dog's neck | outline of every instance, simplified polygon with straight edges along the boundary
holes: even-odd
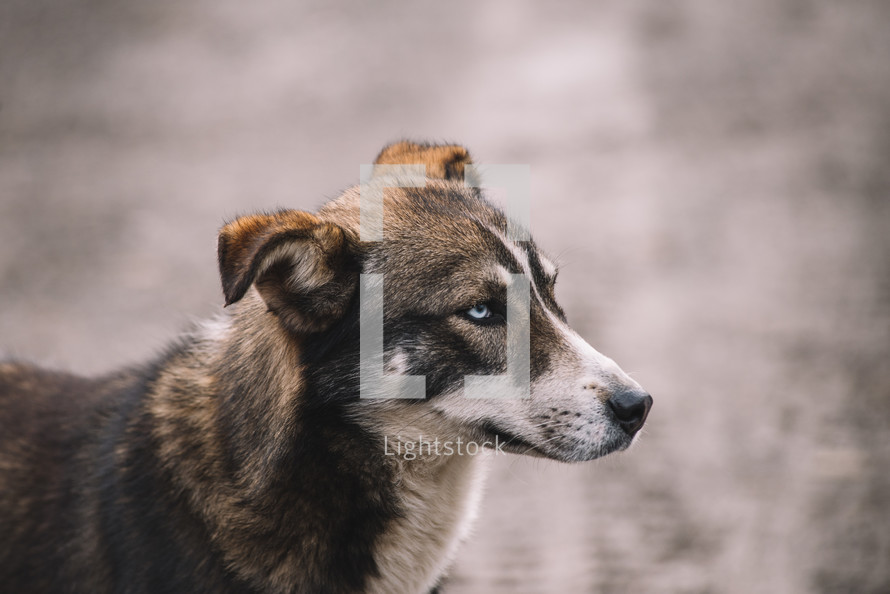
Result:
[[[230,317],[208,324],[194,338],[197,347],[180,365],[211,368],[213,381],[194,376],[202,385],[159,386],[151,405],[169,452],[160,452],[184,472],[175,478],[199,513],[210,500],[226,511],[224,524],[218,514],[205,517],[217,545],[238,574],[249,582],[287,591],[289,583],[306,583],[306,551],[343,548],[343,537],[352,540],[356,551],[366,551],[350,561],[356,568],[345,584],[369,592],[420,592],[430,589],[451,562],[462,539],[467,535],[480,499],[489,455],[482,453],[472,456],[433,450],[435,441],[454,436],[442,421],[398,401],[327,401],[307,379],[300,347],[259,300],[246,299]],[[181,424],[189,415],[214,415],[220,435],[191,435],[168,425],[165,419]],[[201,461],[208,450],[223,451],[228,464],[208,471],[181,459],[192,450]],[[283,546],[279,558],[258,557],[250,551],[268,551],[270,534]],[[405,455],[405,442],[425,440],[431,444],[416,456]],[[263,509],[280,509],[285,505],[287,512],[274,518],[265,517]],[[250,493],[250,502],[243,501],[244,492]],[[176,377],[190,377],[185,370]]]
[[[377,541],[374,554],[381,574],[368,583],[367,591],[378,593],[429,591],[452,564],[460,544],[468,535],[476,518],[488,470],[490,454],[484,453],[476,456],[444,456],[421,458],[400,462],[397,474],[399,504],[403,515],[393,520]]]

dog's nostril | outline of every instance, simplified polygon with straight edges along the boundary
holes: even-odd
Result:
[[[629,389],[615,393],[607,402],[623,430],[633,436],[643,425],[650,409],[653,401],[650,395],[640,390]]]

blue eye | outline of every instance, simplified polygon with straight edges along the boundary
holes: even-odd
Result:
[[[480,302],[468,309],[463,309],[456,313],[463,318],[477,325],[482,326],[502,325],[506,322],[505,307],[496,301]]]
[[[478,304],[466,311],[467,315],[472,318],[480,320],[483,319],[490,318],[492,314],[490,309],[487,305],[483,304]]]

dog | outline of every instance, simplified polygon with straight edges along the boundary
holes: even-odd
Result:
[[[645,421],[653,400],[636,382],[571,329],[553,294],[558,269],[531,240],[510,239],[507,216],[464,179],[472,162],[465,147],[402,142],[388,146],[378,155],[372,180],[383,187],[383,241],[362,239],[361,187],[351,188],[313,214],[290,210],[244,216],[225,224],[218,237],[218,261],[226,307],[220,317],[179,339],[151,363],[90,379],[12,361],[0,362],[0,589],[6,592],[127,593],[411,593],[436,591],[475,516],[489,459],[502,451],[566,461],[587,461],[629,447]],[[364,274],[383,274],[384,374],[424,376],[425,398],[363,398],[361,378],[361,280]],[[528,395],[520,398],[467,398],[465,377],[499,375],[508,370],[508,328],[509,288],[514,277],[527,281]],[[386,173],[388,165],[423,165],[428,176],[424,184],[401,184]]]

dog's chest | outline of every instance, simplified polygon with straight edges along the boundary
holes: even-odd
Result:
[[[404,592],[428,592],[453,561],[459,545],[467,535],[476,517],[489,465],[489,454],[481,453],[475,456],[448,456],[445,460],[433,462],[417,460],[418,465],[405,464],[398,491],[404,515],[392,522],[381,536],[375,549],[375,558],[381,575],[369,584],[368,592],[381,593]]]

